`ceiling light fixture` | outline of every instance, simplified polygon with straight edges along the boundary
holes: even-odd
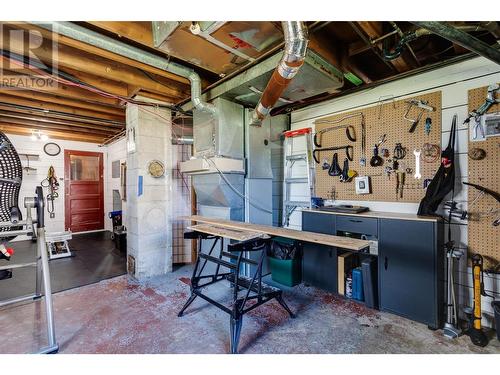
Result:
[[[48,135],[45,134],[40,132],[40,130],[31,130],[31,137],[30,137],[32,141],[36,141],[40,140],[45,142],[46,141],[49,139]]]

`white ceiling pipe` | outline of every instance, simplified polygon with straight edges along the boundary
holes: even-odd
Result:
[[[80,26],[71,22],[30,22],[33,24],[49,31],[54,32],[90,45],[145,64],[155,67],[186,78],[191,82],[191,99],[196,109],[216,115],[216,109],[213,104],[205,102],[201,99],[201,77],[192,69],[184,66],[143,50],[115,40],[111,38]]]

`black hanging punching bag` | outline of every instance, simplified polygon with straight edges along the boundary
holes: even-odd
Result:
[[[448,144],[441,154],[441,164],[439,168],[431,182],[428,186],[424,197],[420,203],[417,215],[431,216],[434,215],[439,205],[447,194],[453,189],[455,182],[455,165],[454,161],[455,155],[454,145],[455,147],[456,129],[457,115],[454,115]]]

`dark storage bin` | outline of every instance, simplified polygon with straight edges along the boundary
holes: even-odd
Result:
[[[302,279],[301,268],[301,259],[285,260],[278,259],[270,257],[269,259],[272,279],[273,280],[279,283],[287,286],[292,287],[301,283]]]
[[[363,290],[365,299],[365,303],[367,307],[378,309],[378,290],[377,267],[377,258],[373,257],[368,257],[370,258],[365,258],[362,262],[363,284]]]
[[[493,305],[495,319],[495,323],[497,338],[500,342],[500,301],[495,301],[491,304]]]
[[[352,298],[359,301],[364,301],[363,279],[362,271],[363,270],[359,267],[352,270]]]
[[[115,229],[114,232],[114,236],[115,248],[119,250],[121,252],[125,253],[127,249],[127,237],[126,239],[127,234],[125,229]]]
[[[271,275],[273,280],[281,284],[292,287],[301,283],[302,279],[301,249],[295,241],[285,238],[278,237],[274,240],[268,253]]]

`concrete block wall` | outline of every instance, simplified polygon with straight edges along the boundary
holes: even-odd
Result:
[[[327,115],[345,112],[370,106],[377,105],[379,98],[391,95],[398,99],[440,90],[442,94],[442,146],[446,146],[448,142],[453,115],[458,114],[458,137],[456,149],[457,170],[456,168],[457,182],[455,192],[455,199],[467,210],[467,187],[460,182],[468,181],[467,159],[469,130],[463,122],[468,112],[468,90],[500,81],[500,66],[480,57],[378,86],[374,88],[315,105],[310,106],[292,113],[292,129],[307,127],[314,127],[314,120]],[[458,286],[459,294],[459,303],[461,308],[466,305],[472,306],[471,270],[467,265],[466,257],[462,257],[455,278],[455,282]],[[371,210],[416,213],[418,208],[418,203],[374,202],[361,201],[343,201],[337,200],[335,204],[357,204],[368,206]],[[453,220],[452,228],[452,236],[456,243],[463,249],[467,249],[467,223]],[[496,275],[485,275],[485,287],[488,293],[495,295],[496,299],[500,299],[500,277]],[[483,298],[484,323],[492,325],[492,309],[489,298]],[[295,212],[291,218],[291,228],[301,229],[301,212]],[[305,196],[305,186],[301,189],[296,189],[294,199],[299,199]],[[304,145],[297,144],[295,149],[297,153],[304,149]],[[447,196],[444,200],[452,198]]]
[[[131,104],[127,104],[126,117],[127,130],[134,127],[136,150],[127,154],[127,207],[126,224],[128,229],[127,236],[127,251],[129,255],[135,258],[135,272],[133,276],[140,280],[172,271],[172,232],[168,230],[171,226],[172,198],[172,156],[170,111],[159,107],[150,107],[144,108]],[[149,163],[154,160],[159,160],[164,164],[166,173],[163,177],[157,178],[152,177],[147,171]],[[143,180],[143,190],[141,195],[138,187],[139,175]]]
[[[62,140],[33,141],[30,136],[6,134],[19,154],[37,154],[39,158],[30,158],[29,165],[38,170],[30,172],[23,171],[23,179],[21,187],[19,202],[19,206],[24,216],[24,198],[27,196],[34,196],[35,187],[40,185],[41,181],[46,178],[49,167],[53,166],[60,185],[58,190],[59,196],[54,202],[54,206],[55,218],[50,218],[47,210],[45,215],[46,223],[46,228],[48,232],[59,232],[65,230],[65,217],[64,174],[64,150],[75,150],[97,152],[103,152],[104,172],[106,176],[107,154],[106,149],[100,147],[96,144],[92,143]],[[56,142],[61,148],[61,152],[56,156],[50,156],[44,153],[43,147],[48,142]],[[21,162],[23,167],[27,166],[27,161],[25,156],[21,156]],[[13,241],[26,240],[27,236],[19,236]],[[104,178],[104,190],[107,191],[108,180]],[[104,200],[105,208],[108,203],[109,196],[105,195]],[[48,194],[48,188],[44,188],[44,195]]]

